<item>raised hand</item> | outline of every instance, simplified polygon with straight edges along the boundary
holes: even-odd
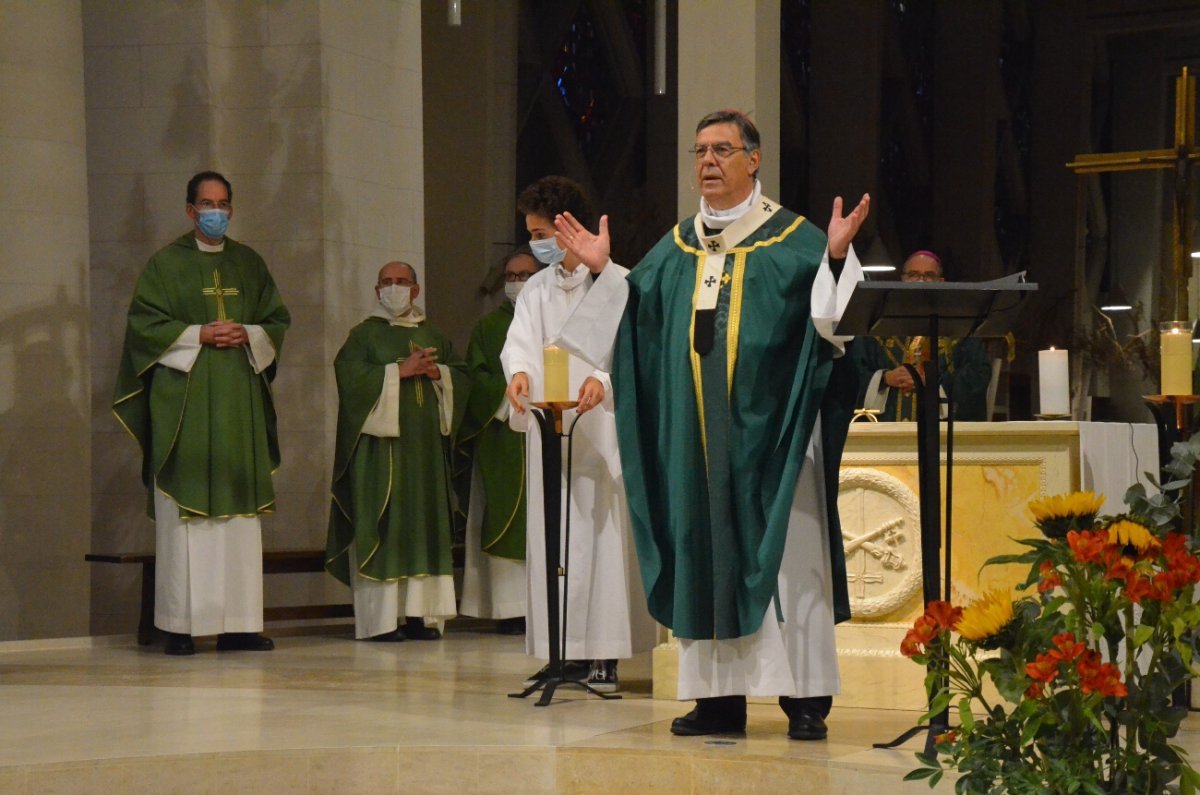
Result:
[[[847,254],[850,243],[858,232],[869,213],[870,198],[868,194],[864,194],[861,200],[850,214],[843,217],[843,201],[840,196],[835,197],[827,234],[830,257],[836,259],[844,258]]]
[[[610,240],[607,215],[602,215],[599,221],[599,234],[593,234],[568,212],[555,216],[556,239],[560,247],[573,253],[593,273],[600,273],[609,260],[610,252]]]

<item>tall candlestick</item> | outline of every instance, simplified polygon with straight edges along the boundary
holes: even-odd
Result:
[[[1192,342],[1191,323],[1186,321],[1170,321],[1160,323],[1160,365],[1161,395],[1192,395]]]
[[[1045,416],[1062,415],[1070,415],[1068,351],[1052,348],[1039,351],[1039,383],[1040,413]]]
[[[569,356],[567,351],[556,346],[551,345],[544,348],[544,371],[545,383],[543,399],[546,402],[567,402],[569,398]]]

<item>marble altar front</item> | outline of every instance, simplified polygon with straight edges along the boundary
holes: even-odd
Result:
[[[1035,533],[1027,507],[1032,499],[1082,488],[1106,494],[1105,513],[1121,512],[1124,492],[1144,471],[1157,469],[1157,443],[1153,425],[1054,421],[1050,422],[956,423],[954,435],[951,530],[951,591],[954,603],[963,605],[993,588],[1014,586],[1027,574],[1022,566],[983,566],[990,557],[1023,550],[1015,540]],[[899,642],[922,608],[916,433],[915,423],[854,423],[842,460],[839,501],[853,619],[837,627],[842,689],[838,705],[919,710],[924,703],[923,669],[899,655]],[[663,698],[675,697],[676,648],[669,638],[654,654],[654,695]],[[942,425],[943,494],[945,498],[945,429]]]

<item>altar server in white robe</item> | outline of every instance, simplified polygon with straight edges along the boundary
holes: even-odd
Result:
[[[599,357],[592,365],[570,356],[568,394],[579,399],[579,409],[565,412],[564,431],[574,428],[569,505],[564,503],[562,528],[570,521],[570,550],[564,549],[567,572],[566,659],[580,664],[591,661],[588,683],[602,692],[618,689],[616,661],[653,648],[657,630],[647,611],[628,522],[628,513],[618,453],[607,357]],[[565,495],[568,442],[563,440],[563,471],[550,474],[542,472],[540,432],[527,404],[544,399],[544,348],[555,341],[563,323],[592,286],[591,274],[577,259],[556,246],[552,217],[562,212],[580,213],[585,224],[591,217],[581,186],[563,177],[545,177],[530,185],[518,198],[518,210],[525,215],[534,255],[549,266],[531,277],[519,296],[501,359],[509,383],[508,394],[513,407],[509,425],[527,434],[528,489],[527,512],[527,563],[530,611],[527,617],[527,651],[543,660],[549,658],[542,494],[544,487],[563,489]],[[529,682],[548,675],[544,667]],[[582,664],[575,669],[582,676]]]
[[[679,637],[679,699],[697,699],[697,707],[671,724],[677,736],[744,732],[747,696],[776,696],[789,719],[788,737],[799,740],[823,740],[832,697],[840,690],[834,624],[849,617],[844,558],[836,509],[837,469],[855,393],[857,374],[831,330],[861,274],[850,242],[869,212],[868,196],[844,217],[840,198],[834,202],[828,238],[812,224],[763,196],[756,175],[762,157],[758,133],[750,119],[738,111],[717,111],[700,120],[693,149],[701,198],[698,214],[679,223],[628,274],[610,261],[606,219],[595,235],[567,215],[556,219],[558,240],[599,276],[561,333],[564,346],[591,361],[607,361],[614,333],[617,338],[613,364],[621,453],[634,532],[651,614]]]

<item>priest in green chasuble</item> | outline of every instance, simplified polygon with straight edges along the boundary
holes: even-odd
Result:
[[[259,515],[273,511],[275,500],[271,478],[280,461],[270,383],[290,318],[264,262],[254,250],[225,236],[233,212],[231,183],[216,172],[200,172],[188,182],[185,210],[195,229],[154,254],[137,282],[130,307],[113,411],[139,443],[143,452],[142,477],[148,496],[147,510],[156,521],[155,626],[169,633],[165,652],[174,656],[194,654],[193,636],[218,634],[218,650],[270,650],[273,642],[262,636],[262,542]]]
[[[357,638],[384,641],[439,639],[440,631],[428,624],[456,615],[451,553],[452,535],[449,460],[449,439],[461,419],[461,398],[466,386],[466,364],[454,355],[449,337],[427,322],[424,312],[413,303],[420,291],[415,270],[405,262],[391,262],[380,270],[375,290],[379,305],[372,315],[351,330],[334,363],[339,399],[336,447],[326,557],[326,570],[352,589]]]
[[[699,121],[692,151],[700,194],[699,212],[676,225],[626,277],[610,262],[606,220],[594,236],[567,215],[556,218],[558,239],[599,277],[564,329],[561,344],[589,358],[606,342],[602,325],[616,333],[613,372],[621,460],[643,582],[651,614],[680,640],[679,699],[697,699],[696,709],[671,724],[676,735],[702,735],[745,731],[747,696],[777,697],[789,718],[788,737],[813,741],[827,736],[824,719],[840,686],[833,625],[849,617],[844,557],[837,511],[838,466],[856,391],[856,372],[832,328],[861,275],[851,241],[868,214],[867,195],[844,217],[841,198],[835,199],[828,234],[764,196],[756,176],[762,156],[758,132],[749,118],[739,111],[718,111]]]
[[[504,301],[475,325],[467,351],[470,384],[464,419],[457,438],[458,450],[470,462],[471,482],[467,516],[465,562],[460,614],[497,620],[497,632],[517,635],[524,631],[527,600],[526,576],[525,437],[508,426],[509,404],[505,398],[506,382],[500,357],[514,314],[514,305],[527,280],[539,270],[538,263],[526,246],[511,251],[503,265]]]
[[[916,421],[916,383],[904,364],[916,365],[919,373],[924,371],[921,362],[933,355],[926,337],[866,337],[855,343],[852,356],[858,365],[860,390],[857,406],[878,412],[878,419],[884,421]],[[953,339],[944,337],[938,339],[939,388],[942,400],[952,395],[955,421],[987,421],[987,397],[992,371],[983,342],[977,338]],[[923,250],[911,254],[902,267],[901,280],[907,282],[944,282],[941,258],[934,252]],[[941,418],[947,418],[947,410],[945,404],[941,408]]]

